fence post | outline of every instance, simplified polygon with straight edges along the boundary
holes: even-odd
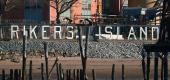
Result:
[[[62,68],[62,79],[60,80],[65,80],[65,78],[64,75],[65,77],[64,71]]]
[[[168,53],[166,52],[164,52],[164,59],[163,57],[164,65],[164,80],[168,80]]]
[[[147,80],[150,80],[150,52],[148,52],[147,55]]]
[[[13,69],[10,69],[10,80],[14,80],[14,74]]]
[[[76,80],[76,73],[74,68],[73,73],[73,80]]]
[[[26,69],[26,35],[23,35],[23,57],[22,70],[22,80],[25,80],[25,75],[26,71],[25,67]]]
[[[76,76],[76,80],[80,80],[80,71],[81,70],[77,69]]]
[[[69,80],[68,73],[68,68],[66,71],[66,80]]]
[[[56,70],[57,76],[57,80],[60,80],[59,75],[60,77],[59,72],[58,62],[56,65]]]
[[[48,71],[48,43],[46,42],[44,42],[44,46],[45,56],[46,70],[46,80],[50,79],[49,78]]]
[[[81,56],[82,65],[83,69],[82,67],[83,70],[83,74],[82,72],[83,76],[80,77],[84,77],[80,80],[87,80],[86,68],[87,60],[87,53],[88,41],[89,31],[89,27],[86,27],[86,33],[85,46],[85,50],[83,47],[82,32],[82,31],[80,27],[79,25],[78,27],[78,31],[79,39],[78,37],[80,50]],[[81,71],[80,70],[80,72],[81,72]]]
[[[115,64],[113,64],[112,67],[112,75],[111,76],[112,80],[116,79],[115,78]]]
[[[18,76],[19,80],[21,80],[21,73],[22,73],[21,69],[18,70],[18,74],[19,78]]]
[[[95,70],[93,68],[92,71],[93,80],[96,80]]]
[[[44,80],[44,66],[42,62],[41,65],[41,79]]]
[[[125,78],[125,75],[124,64],[122,64],[122,80],[126,79]]]
[[[18,69],[15,69],[14,74],[14,78],[15,76],[14,80],[19,80],[18,76],[19,78],[18,73]]]
[[[164,80],[164,76],[163,78],[164,72],[163,74],[164,68],[164,61],[162,56],[161,63],[161,80]]]
[[[71,70],[69,68],[68,73],[69,79],[71,80]]]
[[[59,76],[60,74],[59,78],[61,79],[58,80],[63,80],[64,74],[63,76],[62,67],[61,62],[59,65]]]
[[[84,80],[83,70],[81,68],[80,71],[80,80]]]
[[[32,59],[30,62],[29,75],[29,80],[32,80]]]
[[[2,80],[5,80],[5,70],[3,68],[2,73]]]
[[[146,66],[145,59],[146,55],[145,57],[145,53],[146,52],[142,51],[142,66],[143,76],[144,80],[146,80]]]
[[[158,80],[158,59],[159,53],[156,52],[155,54],[154,67],[154,80]]]

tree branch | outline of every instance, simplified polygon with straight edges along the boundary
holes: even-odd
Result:
[[[59,12],[61,14],[71,8],[72,5],[77,1],[79,0],[71,0],[62,4],[60,9]]]

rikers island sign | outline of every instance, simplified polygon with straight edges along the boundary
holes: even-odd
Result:
[[[97,37],[99,39],[110,39],[125,40],[123,39],[132,40],[158,40],[159,36],[159,26],[137,26],[133,25],[129,26],[122,26],[124,27],[117,25],[107,25],[103,26],[90,26],[89,36]],[[11,25],[10,28],[11,35],[11,39],[18,39],[23,36],[18,35],[21,33],[27,35],[29,39],[73,39],[78,38],[78,34],[77,26],[51,26],[47,25],[37,26],[38,25],[30,26],[25,26]],[[86,27],[84,26],[78,26],[81,27]],[[81,37],[85,37],[84,35]],[[84,30],[86,29],[81,29]]]

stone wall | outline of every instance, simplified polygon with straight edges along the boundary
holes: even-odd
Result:
[[[118,58],[141,58],[141,52],[143,47],[143,43],[142,42],[132,41],[99,41],[97,42],[91,41],[89,42],[88,51],[88,57],[95,58],[113,58],[117,59]],[[29,40],[27,43],[27,51],[29,55],[41,55],[43,54],[44,48],[43,44],[44,42],[48,42],[49,52],[54,54],[55,55],[75,56],[76,56],[80,55],[79,46],[77,41],[63,40],[46,41],[38,40]],[[0,49],[1,53],[6,53],[13,54],[8,52],[11,52],[22,53],[22,41],[17,41],[13,40],[11,41],[0,41]]]

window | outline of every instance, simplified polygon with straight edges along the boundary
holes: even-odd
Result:
[[[82,10],[91,10],[91,4],[83,4]]]
[[[25,0],[25,8],[41,8],[43,4],[43,2],[42,4],[43,0]]]
[[[43,9],[42,4],[43,6],[43,0],[25,0],[25,4],[24,17],[26,22],[41,22],[43,19],[43,12],[42,7]]]

